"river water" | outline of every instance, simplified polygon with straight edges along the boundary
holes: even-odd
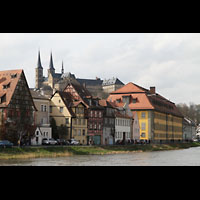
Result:
[[[0,166],[200,166],[200,147],[195,147],[187,149],[181,150],[165,151],[147,152],[131,153],[125,154],[103,155],[78,155],[69,157],[47,158],[30,159],[22,160],[12,160],[4,161],[0,160]]]

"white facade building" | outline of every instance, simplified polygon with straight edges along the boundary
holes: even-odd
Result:
[[[36,145],[42,145],[42,140],[45,138],[49,139],[53,137],[52,136],[51,127],[49,130],[49,127],[37,127],[35,133],[35,137],[31,139],[31,144],[35,146]]]
[[[114,115],[116,116],[115,121],[115,143],[117,143],[117,141],[122,141],[127,142],[131,140],[131,128],[132,118],[125,114],[122,114],[118,112]]]

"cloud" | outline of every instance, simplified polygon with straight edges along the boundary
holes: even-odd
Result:
[[[131,33],[127,34],[117,33],[102,34],[70,33],[23,33],[17,34],[11,33],[0,34],[0,70],[23,68],[25,72],[30,87],[34,87],[35,83],[34,77],[35,75],[35,69],[37,62],[38,49],[40,48],[42,64],[44,68],[45,76],[49,65],[50,53],[52,49],[53,54],[54,64],[57,72],[60,72],[62,61],[64,61],[65,71],[74,73],[78,78],[94,78],[97,76],[103,79],[108,78],[117,77],[125,83],[133,82],[147,88],[151,86],[156,86],[158,92],[167,98],[169,98],[176,103],[184,102],[187,103],[191,102],[200,103],[200,96],[198,91],[200,68],[200,34],[184,34],[174,33],[159,34],[149,33],[137,34]]]

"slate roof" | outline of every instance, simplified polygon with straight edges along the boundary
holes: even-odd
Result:
[[[90,86],[99,86],[97,85],[101,86],[103,82],[103,80],[99,79],[82,79],[78,78],[76,79],[82,86],[84,84]]]
[[[122,83],[118,78],[113,78],[111,79],[106,79],[108,80],[105,79],[102,84],[103,86],[114,85],[112,84],[120,85],[124,85],[123,81]]]
[[[46,96],[42,95],[39,91],[37,91],[34,89],[30,89],[31,94],[33,99],[40,99],[45,100],[49,100]]]

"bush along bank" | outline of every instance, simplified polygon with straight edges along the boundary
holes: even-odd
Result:
[[[16,147],[10,148],[0,149],[0,159],[23,159],[34,158],[55,157],[61,157],[77,155],[95,155],[116,154],[122,153],[141,152],[171,150],[186,149],[184,148],[196,147],[200,146],[200,143],[178,143],[176,144],[159,144],[137,145],[124,145],[126,146],[121,145],[117,146],[118,145],[110,146],[51,146],[45,147],[47,146],[37,147]]]

